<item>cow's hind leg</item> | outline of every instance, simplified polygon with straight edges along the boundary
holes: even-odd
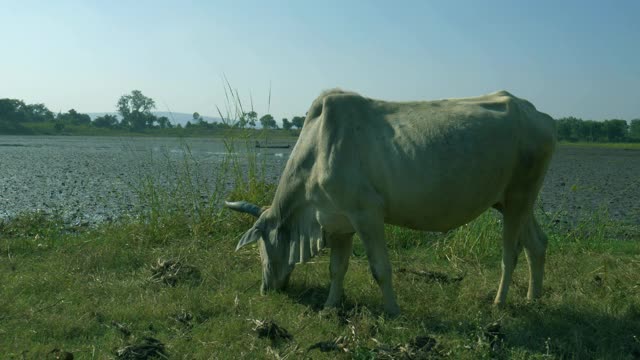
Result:
[[[505,207],[503,210],[503,241],[502,272],[499,287],[493,304],[500,306],[505,304],[509,287],[511,283],[512,275],[516,265],[518,257],[522,249],[522,244],[520,241],[520,235],[528,216],[528,212],[522,208],[511,208]]]
[[[324,306],[325,308],[334,307],[338,305],[343,295],[343,283],[345,274],[348,268],[349,260],[352,251],[353,233],[348,234],[330,234],[328,241],[331,249],[330,262],[330,270],[331,282],[329,294]]]
[[[529,192],[527,196],[512,195],[508,197],[505,206],[501,209],[504,217],[502,274],[500,283],[494,303],[501,306],[505,303],[513,271],[516,265],[519,254],[524,246],[529,266],[530,276],[529,280],[528,299],[533,299],[539,297],[541,293],[547,240],[546,236],[535,219],[533,212],[534,196],[538,192]]]
[[[372,275],[379,286],[382,292],[385,312],[390,315],[397,315],[399,310],[392,284],[392,270],[388,255],[387,247],[384,236],[384,223],[382,217],[370,216],[353,220],[353,225],[361,239],[366,250]]]
[[[529,278],[529,285],[527,297],[530,301],[541,296],[543,278],[544,272],[545,256],[547,244],[547,238],[533,215],[532,215],[527,225],[527,228],[523,234],[522,242],[524,246],[527,259],[529,266],[530,277]]]

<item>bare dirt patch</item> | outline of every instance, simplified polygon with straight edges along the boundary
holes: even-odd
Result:
[[[542,189],[539,204],[545,211],[558,216],[561,221],[566,221],[570,223],[592,218],[596,215],[603,215],[612,220],[624,223],[640,225],[640,150],[622,149],[563,145],[558,147],[552,161]]]

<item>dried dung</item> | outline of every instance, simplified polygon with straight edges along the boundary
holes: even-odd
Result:
[[[324,341],[316,343],[309,347],[307,351],[318,349],[322,352],[330,352],[334,351],[339,352],[349,352],[349,349],[347,347],[347,339],[341,336],[332,341]]]
[[[271,320],[262,321],[260,320],[250,320],[256,325],[253,329],[253,331],[257,332],[258,336],[262,338],[266,337],[273,341],[290,340],[294,337],[285,329],[281,327]]]
[[[142,360],[162,358],[167,358],[164,347],[164,344],[158,340],[150,337],[146,337],[138,344],[126,346],[116,351],[117,360]]]
[[[170,286],[176,286],[178,283],[185,282],[195,286],[201,282],[201,272],[195,267],[176,260],[162,260],[158,259],[157,264],[151,267],[152,274],[150,278],[150,281],[163,283]]]
[[[65,351],[55,348],[49,354],[47,358],[49,359],[56,360],[72,360],[74,359],[74,355],[70,352]]]
[[[492,351],[496,351],[501,348],[505,339],[505,334],[502,332],[500,322],[495,322],[486,326],[484,330],[483,335],[484,339],[488,341]]]
[[[111,324],[113,326],[125,337],[129,337],[131,335],[131,331],[127,328],[127,326],[121,323],[115,322],[117,321],[112,321]]]

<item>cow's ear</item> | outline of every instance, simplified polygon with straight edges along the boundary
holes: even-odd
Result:
[[[238,243],[235,251],[237,251],[241,248],[248,244],[255,242],[257,242],[262,236],[262,230],[258,227],[254,225],[254,227],[253,227],[246,232],[242,237]]]

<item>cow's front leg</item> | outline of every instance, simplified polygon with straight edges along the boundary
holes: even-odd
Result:
[[[352,251],[353,233],[348,234],[330,234],[328,240],[331,249],[330,266],[330,270],[331,282],[329,294],[324,306],[325,308],[336,307],[340,302],[344,292],[343,288],[344,278],[346,272],[348,268],[349,260]]]
[[[384,234],[384,223],[382,218],[369,217],[364,221],[359,223],[355,226],[358,234],[362,240],[365,247],[372,274],[382,292],[385,312],[390,315],[394,316],[398,314],[399,310],[392,284],[392,270],[388,255]]]

